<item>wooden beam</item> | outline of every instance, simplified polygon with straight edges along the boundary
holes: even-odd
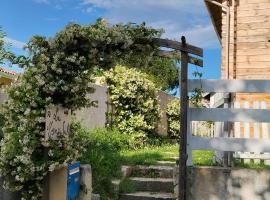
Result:
[[[193,121],[209,121],[228,122],[226,121],[233,122],[270,122],[270,109],[242,109],[222,108],[191,108],[189,109],[190,115],[190,120]]]
[[[186,51],[181,51],[181,64],[179,85],[180,85],[180,113],[181,115],[179,121],[180,125],[179,140],[179,171],[178,188],[179,190],[178,199],[185,200],[187,200],[187,160],[188,156],[187,154],[187,150],[188,120],[188,107],[189,103],[188,94],[188,52]],[[184,36],[182,36],[181,40],[183,40],[181,44],[183,48],[186,48],[186,40]]]
[[[173,51],[169,51],[161,50],[157,53],[158,56],[168,58],[176,59],[181,60],[181,53]],[[189,55],[188,62],[191,64],[201,67],[203,67],[203,60],[201,59],[190,56]]]
[[[155,44],[161,47],[171,48],[177,50],[178,50],[189,53],[202,57],[203,57],[203,49],[195,46],[189,45],[190,44],[183,45],[183,43],[166,39],[156,38],[154,38],[153,41]]]
[[[188,90],[191,92],[195,90],[193,89],[200,88],[205,92],[229,93],[270,93],[270,89],[269,84],[270,86],[270,81],[268,80],[199,80],[195,79],[193,80],[189,80],[188,83]]]

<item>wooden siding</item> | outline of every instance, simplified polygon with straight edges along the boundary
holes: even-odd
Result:
[[[270,0],[240,0],[233,10],[231,6],[230,37],[230,57],[229,59],[230,79],[270,79]],[[222,68],[222,79],[226,79],[226,68],[225,70],[226,62],[226,14],[222,14],[222,19]]]

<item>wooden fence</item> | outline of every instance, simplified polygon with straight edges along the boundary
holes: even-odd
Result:
[[[214,137],[215,129],[215,125],[213,123],[205,122],[192,121],[191,124],[192,122],[192,134],[193,136],[210,137]]]
[[[237,138],[253,138],[258,139],[269,140],[269,123],[259,123],[239,122],[235,122],[234,125],[234,137]],[[235,152],[234,156],[235,158],[239,158],[245,163],[249,163],[251,160],[255,163],[259,163],[270,164],[270,155],[269,153],[265,153]],[[234,102],[234,108],[243,108],[250,109],[248,108],[259,109],[267,109],[267,105],[266,102],[262,101],[254,101],[253,103],[247,102],[249,101],[245,101],[241,103],[239,102]]]
[[[214,150],[219,151],[242,152],[254,152],[252,156],[258,155],[261,157],[252,157],[256,159],[261,159],[268,158],[268,154],[261,154],[262,152],[266,153],[270,153],[270,141],[268,137],[268,126],[266,126],[270,120],[270,110],[266,109],[265,103],[254,103],[254,108],[250,108],[246,102],[244,108],[241,108],[236,104],[234,108],[188,108],[188,118],[187,122],[188,126],[187,135],[188,140],[187,145],[188,160],[187,165],[192,166],[192,150]],[[264,80],[188,80],[188,91],[191,92],[198,88],[202,88],[204,92],[233,93],[270,93],[270,81]],[[202,121],[225,122],[235,122],[235,137],[217,137],[211,138],[195,136],[192,135],[192,121]],[[255,131],[257,137],[252,137],[248,134],[249,124],[254,123],[257,131],[261,125],[264,132],[264,137],[258,137],[259,133]],[[245,136],[246,137],[242,138],[239,130],[240,123],[244,123]],[[245,153],[239,156],[249,155]],[[251,158],[246,156],[246,159]]]

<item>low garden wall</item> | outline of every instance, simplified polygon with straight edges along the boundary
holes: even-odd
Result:
[[[95,93],[89,95],[92,101],[97,101],[99,106],[95,107],[86,108],[76,112],[76,117],[88,128],[93,129],[91,128],[96,128],[105,127],[106,123],[106,113],[111,109],[108,104],[107,88],[104,86],[93,84],[92,85],[94,89],[95,87]],[[168,131],[168,125],[166,111],[167,104],[171,101],[177,97],[173,96],[165,93],[166,92],[159,91],[158,94],[159,104],[162,111],[162,115],[159,123],[157,129],[158,134],[163,135],[167,135]]]
[[[263,200],[270,199],[270,169],[236,169],[232,168],[210,167],[195,167],[190,171],[189,178],[190,184],[191,186],[189,194],[190,196],[189,200]],[[175,186],[176,184],[175,193],[177,194],[178,173],[178,168],[175,168]]]
[[[4,190],[2,186],[3,184],[3,180],[4,179],[0,178],[0,200],[20,200],[20,197],[18,193],[12,193]]]

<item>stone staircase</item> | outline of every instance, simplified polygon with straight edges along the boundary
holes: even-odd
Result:
[[[121,200],[175,200],[174,190],[173,171],[173,166],[166,166],[162,165],[160,166],[144,166],[124,167],[122,171],[125,177],[125,181],[121,184],[125,184],[127,182],[132,185],[133,191],[129,192],[120,193],[119,198]]]

